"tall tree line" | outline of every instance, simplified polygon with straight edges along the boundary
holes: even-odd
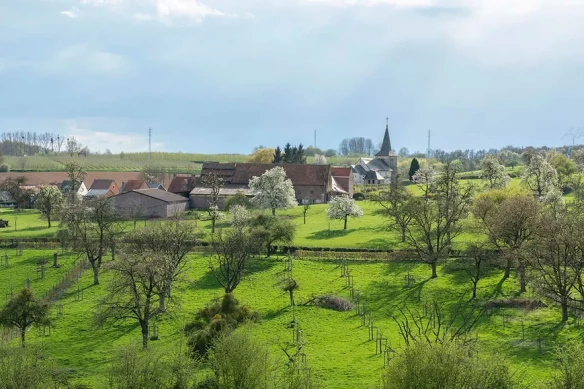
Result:
[[[371,139],[362,137],[355,137],[351,138],[346,138],[342,140],[339,146],[338,154],[342,156],[347,156],[352,154],[365,155],[373,155],[377,150],[376,146]]]
[[[21,155],[26,154],[30,155],[35,154],[52,152],[62,152],[66,137],[58,134],[48,132],[42,133],[27,131],[16,131],[14,132],[5,132],[0,134],[0,153],[8,155]]]

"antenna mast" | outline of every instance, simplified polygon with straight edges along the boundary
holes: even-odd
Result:
[[[151,159],[151,142],[152,134],[152,130],[153,129],[149,128],[149,150],[148,159]]]
[[[432,131],[428,130],[428,141],[426,157],[426,167],[428,164],[428,159],[430,158],[431,146],[431,132]]]
[[[316,128],[314,131],[314,146],[313,146],[316,150],[316,141],[317,137]]]

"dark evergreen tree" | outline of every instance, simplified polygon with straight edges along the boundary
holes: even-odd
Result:
[[[275,150],[273,161],[274,164],[281,163],[283,162],[283,157],[281,148],[278,146]]]
[[[290,143],[287,143],[283,151],[284,152],[283,161],[281,162],[286,163],[293,163],[294,153],[295,155],[294,150]]]
[[[420,166],[418,160],[415,158],[413,158],[413,159],[410,166],[409,173],[408,173],[410,181],[414,178],[413,177],[415,174],[420,168]]]
[[[295,148],[294,163],[301,164],[305,164],[306,162],[305,149],[304,149],[302,144],[300,143],[298,147],[299,148]]]

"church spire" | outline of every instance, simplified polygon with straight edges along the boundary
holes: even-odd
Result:
[[[390,153],[392,149],[391,150],[391,145],[389,133],[388,118],[386,118],[386,127],[384,136],[382,144],[380,151],[375,155],[380,157],[384,156],[389,156]]]

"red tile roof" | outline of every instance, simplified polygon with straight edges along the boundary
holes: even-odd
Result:
[[[175,176],[168,187],[168,192],[175,193],[189,193],[192,188],[191,188],[194,177],[190,176]]]
[[[201,175],[215,173],[223,177],[226,184],[239,185],[248,185],[250,179],[255,176],[259,176],[271,169],[277,166],[281,166],[285,170],[287,178],[291,179],[292,183],[296,186],[316,186],[329,184],[330,169],[330,165],[292,164],[263,164],[247,163],[225,164],[203,164]]]
[[[144,180],[129,180],[123,184],[123,186],[122,190],[125,192],[140,189],[144,189],[148,188],[148,186]]]

